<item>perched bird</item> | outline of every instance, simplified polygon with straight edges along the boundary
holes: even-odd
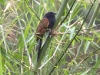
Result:
[[[36,39],[37,43],[38,43],[36,49],[38,54],[37,58],[37,62],[40,56],[41,52],[42,39],[44,34],[47,30],[48,29],[52,29],[56,21],[55,16],[56,13],[52,12],[47,12],[42,19],[39,24],[36,31],[36,37],[37,35]]]

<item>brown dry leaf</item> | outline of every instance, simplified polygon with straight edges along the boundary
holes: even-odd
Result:
[[[17,43],[17,39],[16,35],[13,31],[9,31],[11,32],[7,35],[6,40],[11,41],[15,43]]]

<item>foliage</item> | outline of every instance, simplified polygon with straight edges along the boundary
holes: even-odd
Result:
[[[94,0],[93,2],[90,1],[89,3],[83,0],[66,0],[68,4],[64,5],[65,9],[61,8],[62,5],[64,0],[7,0],[9,1],[4,0],[0,0],[0,51],[0,75],[38,75],[36,74],[43,75],[70,75],[68,74],[77,75],[91,75],[100,74],[99,70],[100,70],[99,66],[100,58],[100,46],[99,48],[100,42],[100,37],[99,33],[100,25],[99,26],[100,20],[100,16],[99,12],[100,5],[98,0]],[[57,13],[57,14],[56,18],[59,19],[53,30],[55,36],[50,36],[47,39],[48,35],[46,34],[44,35],[43,42],[44,42],[42,47],[46,51],[42,53],[43,58],[42,56],[41,60],[43,60],[38,62],[36,61],[37,55],[36,48],[35,48],[37,44],[36,39],[35,33],[37,26],[44,14],[49,11],[53,11]],[[44,41],[47,40],[46,42]]]

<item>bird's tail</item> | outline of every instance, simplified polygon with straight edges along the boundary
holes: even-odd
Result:
[[[40,57],[41,51],[42,39],[40,39],[37,41],[38,43],[36,47],[37,53],[37,61],[38,61]]]

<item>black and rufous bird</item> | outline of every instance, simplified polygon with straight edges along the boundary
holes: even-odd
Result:
[[[36,40],[38,44],[37,45],[36,49],[38,54],[37,58],[37,62],[40,57],[41,51],[42,40],[44,33],[48,30],[46,29],[51,29],[51,31],[56,21],[55,16],[56,13],[52,12],[47,12],[42,19],[39,24],[36,31],[36,36],[37,34]]]

